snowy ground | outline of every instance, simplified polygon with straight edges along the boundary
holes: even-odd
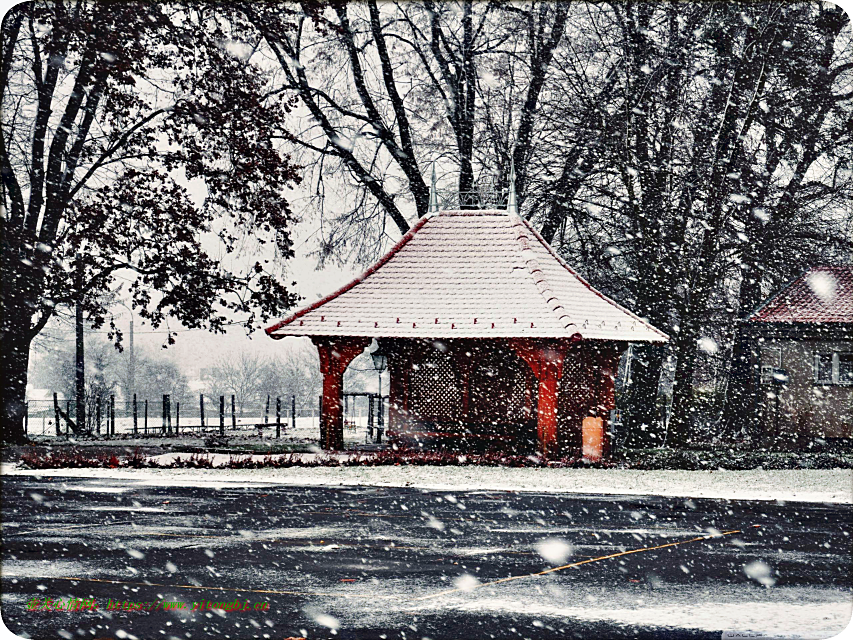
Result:
[[[239,470],[221,469],[60,469],[31,471],[5,464],[0,469],[4,475],[59,476],[142,479],[153,485],[219,485],[233,483],[245,486],[258,484],[395,486],[447,490],[483,490],[561,492],[589,494],[645,495],[842,503],[853,504],[853,470],[838,470],[654,471],[611,469],[578,469],[406,466],[327,468],[303,468]],[[186,457],[190,454],[165,454],[156,458],[165,462],[177,455]],[[227,460],[227,455],[211,454],[218,465]],[[301,454],[309,458],[315,454]]]
[[[319,433],[319,420],[316,416],[298,417],[294,428],[290,417],[282,418],[281,428],[282,434],[281,439],[275,439],[276,426],[274,414],[268,418],[268,422],[260,431],[263,439],[283,443],[290,441],[296,442],[317,441]],[[232,429],[230,413],[225,419],[225,434],[231,438],[248,437],[257,442],[259,432],[256,425],[265,423],[262,415],[236,418],[237,430]],[[347,417],[344,438],[345,443],[364,443],[367,435],[368,417]],[[56,440],[53,421],[32,421],[27,434],[38,440],[52,441]],[[188,424],[199,425],[199,418],[182,420],[179,439],[193,439],[193,433],[200,442],[199,428],[188,429]],[[116,417],[116,435],[128,436],[133,434],[133,419]],[[207,416],[206,432],[209,436],[219,434],[219,422],[218,413]],[[148,433],[152,435],[159,434],[162,430],[162,419],[158,417],[148,419]],[[141,436],[145,434],[144,423],[140,417],[137,432]],[[105,437],[106,424],[104,420],[101,436]],[[151,439],[145,439],[143,444],[151,444]],[[122,444],[132,441],[121,439]],[[169,437],[169,442],[179,438]]]

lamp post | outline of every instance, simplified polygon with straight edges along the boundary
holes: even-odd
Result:
[[[375,370],[378,372],[378,409],[376,438],[375,442],[380,443],[384,425],[384,412],[381,388],[381,379],[382,373],[387,367],[387,355],[381,351],[381,347],[377,341],[377,348],[371,354]]]

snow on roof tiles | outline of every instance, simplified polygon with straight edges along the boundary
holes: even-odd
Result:
[[[842,266],[824,266],[811,268],[768,300],[746,319],[751,322],[790,322],[813,323],[853,323],[853,264]]]
[[[273,339],[288,336],[352,336],[434,338],[492,338],[537,337],[568,338],[579,334],[583,339],[664,342],[668,336],[597,291],[567,266],[524,219],[502,211],[448,211],[422,218],[378,263],[348,285],[266,330]]]

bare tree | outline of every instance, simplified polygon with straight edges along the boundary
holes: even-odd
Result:
[[[207,380],[210,385],[214,395],[225,395],[234,394],[240,415],[244,415],[246,409],[255,403],[260,401],[260,395],[265,367],[263,357],[244,351],[238,357],[221,356],[209,371]]]
[[[319,371],[319,363],[313,345],[292,348],[285,354],[269,360],[265,363],[261,376],[261,384],[260,389],[263,396],[282,397],[289,410],[291,397],[295,396],[298,411],[314,408],[321,391],[322,378]]]
[[[589,8],[589,27],[597,37],[597,52],[578,83],[577,66],[557,66],[577,93],[573,103],[584,105],[584,96],[596,95],[600,106],[584,109],[585,122],[563,117],[566,131],[591,142],[566,155],[568,173],[550,183],[560,208],[551,207],[542,228],[560,229],[554,239],[601,286],[674,336],[670,352],[674,373],[670,442],[683,443],[690,439],[694,377],[699,339],[720,332],[710,325],[720,321],[719,309],[750,306],[746,300],[730,299],[733,289],[760,290],[786,276],[791,266],[832,254],[832,247],[845,244],[844,203],[849,201],[849,177],[842,160],[849,151],[849,134],[841,123],[849,121],[849,95],[838,89],[850,80],[849,54],[839,34],[850,31],[843,11],[821,4],[698,4],[612,3]],[[654,409],[665,350],[651,347],[636,350],[630,412],[637,443],[661,443]],[[802,83],[804,70],[814,71],[813,81]],[[779,259],[758,259],[763,250]]]

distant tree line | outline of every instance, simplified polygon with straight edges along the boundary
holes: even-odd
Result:
[[[221,395],[235,395],[236,409],[239,415],[259,415],[266,407],[266,398],[270,397],[271,413],[275,412],[275,398],[280,397],[283,403],[283,411],[290,413],[291,399],[295,396],[297,412],[312,410],[316,407],[322,383],[316,354],[305,348],[291,350],[285,355],[265,357],[244,352],[238,355],[219,357],[214,366],[207,369],[203,380],[206,392],[216,399]]]
[[[275,397],[281,397],[285,413],[290,412],[292,396],[296,398],[297,411],[315,410],[322,383],[315,355],[307,348],[296,348],[274,358],[247,353],[220,356],[212,367],[203,370],[200,389],[191,389],[191,380],[178,364],[167,355],[143,353],[136,356],[133,390],[129,386],[128,353],[118,353],[107,340],[90,340],[87,346],[86,425],[89,429],[94,425],[96,405],[99,401],[105,411],[112,396],[125,414],[135,394],[140,404],[146,401],[159,404],[165,394],[169,395],[173,410],[179,402],[183,411],[193,415],[198,411],[199,393],[203,393],[210,404],[208,410],[215,410],[219,396],[235,396],[235,409],[239,415],[259,416],[264,410],[267,396],[271,398],[271,414],[275,412]],[[35,361],[31,381],[35,387],[58,393],[62,398],[76,400],[74,353],[72,349],[60,345],[42,353]]]

